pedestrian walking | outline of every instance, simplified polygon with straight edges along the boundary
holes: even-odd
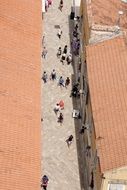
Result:
[[[59,39],[61,39],[62,31],[60,27],[59,27],[57,35]]]
[[[63,52],[65,54],[67,54],[67,45],[65,45]]]
[[[65,86],[67,89],[67,87],[70,83],[70,79],[71,78],[67,77],[65,82]]]
[[[75,84],[74,84],[72,88],[70,97],[80,97],[80,94],[78,89],[79,83]]]
[[[74,49],[74,53],[76,56],[79,55],[80,43],[80,41],[81,40],[77,39],[74,46],[75,46]]]
[[[73,135],[71,135],[67,138],[66,142],[68,146],[69,148],[73,140]]]
[[[78,37],[78,33],[76,29],[74,29],[73,32],[73,36],[77,38]]]
[[[62,13],[63,5],[63,0],[60,0],[59,8]]]
[[[59,78],[58,84],[61,88],[63,86],[64,88],[64,80],[62,76]]]
[[[61,60],[60,60],[62,63],[63,65],[66,58],[66,54],[64,52],[61,57]]]
[[[68,66],[72,61],[72,54],[70,52],[66,59]]]
[[[56,78],[56,72],[54,68],[52,72],[51,71],[50,79],[54,81]]]
[[[45,7],[46,13],[48,10],[49,4],[48,0],[45,0]]]
[[[43,47],[45,43],[45,33],[43,33],[42,42]]]
[[[77,38],[73,37],[72,42],[71,40],[71,45],[73,53],[75,54],[76,49],[77,45]]]
[[[85,129],[85,126],[83,125],[79,132],[81,134],[83,134]]]
[[[52,5],[52,0],[48,0],[48,5]]]
[[[63,122],[63,114],[61,112],[58,118],[58,122],[62,124]]]
[[[65,109],[64,108],[64,101],[62,100],[60,100],[59,105],[61,110]]]
[[[41,187],[43,187],[43,190],[47,190],[48,181],[50,180],[48,178],[45,174],[42,178],[41,183]]]
[[[78,29],[78,24],[76,24],[74,28],[75,31],[79,30]]]
[[[59,59],[62,53],[62,50],[60,46],[58,49],[57,56]]]
[[[46,47],[44,47],[42,53],[42,58],[44,58],[45,59],[47,54],[47,50]]]
[[[48,76],[45,70],[43,73],[43,74],[42,78],[45,84],[47,82]]]
[[[59,103],[57,103],[54,108],[54,111],[56,115],[58,115],[56,114],[60,111],[60,107]]]

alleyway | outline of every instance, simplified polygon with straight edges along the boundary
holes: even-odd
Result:
[[[67,45],[70,47],[69,28],[69,17],[71,9],[71,1],[65,0],[64,1],[63,13],[58,8],[59,4],[59,0],[54,0],[53,5],[49,8],[47,13],[45,13],[44,17],[44,21],[45,45],[48,51],[47,58],[42,60],[42,74],[45,70],[48,75],[48,79],[52,70],[55,69],[57,76],[57,80],[55,81],[48,80],[48,82],[44,84],[42,79],[42,115],[43,119],[42,126],[42,168],[43,174],[46,174],[49,178],[48,190],[80,190],[79,172],[77,154],[75,133],[74,120],[72,117],[72,111],[73,109],[72,100],[70,97],[71,85],[66,89],[64,86],[62,89],[57,85],[59,77],[62,76],[66,79],[66,77],[72,77],[73,71],[72,66],[65,63],[63,66],[61,62],[56,55],[58,47],[61,46],[63,51],[64,46]],[[57,121],[57,117],[53,110],[56,103],[61,100],[63,100],[65,104],[65,108],[62,112],[64,116],[64,121],[61,126]],[[75,137],[69,149],[65,141],[71,133]],[[57,34],[57,30],[56,25],[60,25],[62,29],[63,33],[61,39],[58,39]]]

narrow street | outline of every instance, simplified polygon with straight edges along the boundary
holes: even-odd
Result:
[[[70,50],[69,23],[69,17],[71,9],[71,1],[67,0],[64,0],[64,5],[62,13],[58,8],[59,6],[59,0],[54,0],[52,5],[49,7],[48,12],[45,13],[44,18],[44,23],[43,30],[45,34],[45,39],[44,44],[48,51],[46,59],[42,58],[42,75],[45,70],[48,75],[48,79],[47,83],[42,82],[42,116],[43,120],[42,125],[42,174],[48,175],[49,179],[48,190],[80,190],[79,170],[78,163],[75,131],[74,120],[72,117],[73,106],[72,102],[72,98],[70,98],[71,84],[69,85],[67,89],[64,87],[60,88],[57,84],[60,76],[63,76],[64,80],[68,77],[71,79],[72,78],[73,70],[72,65],[67,65],[65,61],[64,66],[56,56],[59,47],[63,49],[66,44],[68,47],[68,54]],[[61,125],[57,121],[57,115],[53,112],[54,106],[61,100],[63,100],[65,104],[65,108],[62,111],[64,118],[63,124]],[[73,135],[74,139],[69,149],[67,145],[66,140],[69,135]],[[53,81],[49,79],[51,73],[54,68],[57,76],[57,80]],[[63,32],[61,39],[58,38],[57,33],[57,25],[60,25]]]

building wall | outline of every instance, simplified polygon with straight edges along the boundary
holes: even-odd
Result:
[[[126,166],[124,167],[123,167],[109,171],[105,172],[103,176],[103,181],[101,186],[101,190],[109,190],[109,185],[112,184],[123,184],[124,188],[122,189],[127,190],[127,166]]]
[[[97,143],[100,139],[96,139],[94,124],[92,116],[92,110],[90,100],[90,95],[86,86],[88,85],[87,70],[86,53],[85,48],[89,43],[91,28],[92,24],[91,25],[90,22],[92,23],[92,14],[91,12],[89,16],[88,8],[89,7],[85,5],[91,1],[87,0],[82,0],[80,9],[81,15],[81,21],[80,25],[81,35],[80,39],[81,43],[80,55],[81,59],[81,72],[80,83],[82,91],[82,93],[80,97],[81,103],[82,122],[85,126],[86,128],[84,134],[85,157],[85,165],[87,168],[87,178],[88,182],[87,185],[86,190],[90,189],[89,185],[91,185],[92,177],[92,171],[93,173],[94,187],[91,189],[98,190],[108,190],[108,187],[109,183],[113,181],[115,184],[115,182],[127,184],[127,169],[126,167],[106,172],[102,175],[100,168],[99,158],[98,156],[97,147]],[[127,190],[127,189],[126,185],[124,190]]]
[[[99,160],[97,152],[97,140],[96,138],[94,125],[92,116],[92,112],[90,98],[89,90],[87,96],[82,95],[83,97],[82,99],[84,100],[82,105],[81,108],[84,112],[82,111],[83,114],[82,119],[82,123],[84,123],[85,127],[84,138],[85,154],[85,163],[87,172],[87,176],[86,178],[88,182],[87,185],[86,190],[90,188],[92,181],[93,180],[94,185],[94,190],[99,190],[101,186],[102,179],[101,175],[102,176],[100,169]],[[92,173],[93,175],[93,179],[92,178]]]
[[[80,10],[81,18],[81,31],[82,39],[83,47],[86,45],[88,45],[90,36],[90,28],[88,19],[87,8],[87,4],[86,0],[81,0],[81,6]]]
[[[83,95],[82,93],[80,98],[81,100],[81,110],[83,117],[83,121],[85,117],[85,109],[86,101],[87,85],[87,76],[86,59],[85,46],[88,44],[90,35],[90,30],[88,20],[87,11],[86,0],[81,0],[80,11],[81,18],[80,21],[80,33],[81,31],[80,40],[80,53],[81,61],[80,78],[80,85],[83,92]],[[85,96],[84,94],[85,92]],[[84,124],[84,121],[83,122]]]

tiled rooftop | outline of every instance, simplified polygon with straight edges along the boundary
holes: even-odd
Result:
[[[87,5],[92,8],[92,22],[95,24],[102,25],[106,25],[111,26],[118,25],[118,20],[119,16],[118,12],[121,11],[123,11],[124,14],[120,16],[120,22],[119,26],[124,28],[127,29],[127,3],[125,3],[120,0],[91,0],[93,1],[89,0],[88,1],[90,5],[91,6]]]
[[[40,190],[40,177],[41,173],[40,164],[41,160],[40,155],[40,83],[40,65],[41,43],[41,1],[37,0],[23,0],[19,1],[15,0],[1,0],[0,5],[0,190]]]
[[[115,168],[127,165],[127,44],[122,36],[93,45],[88,46],[86,50],[87,54],[88,76],[92,109],[96,135],[96,138],[101,137],[99,140],[96,139],[100,161],[101,169],[102,172]]]

